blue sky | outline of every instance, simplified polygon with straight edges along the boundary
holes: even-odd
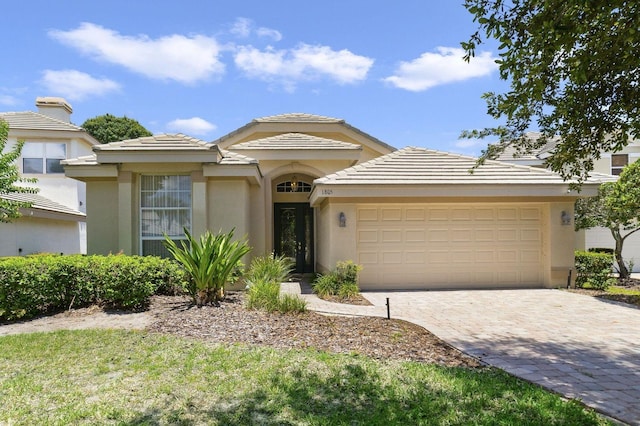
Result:
[[[470,64],[462,61],[460,46],[477,27],[459,1],[400,0],[396,2],[347,1],[327,0],[320,2],[246,0],[222,1],[111,0],[98,2],[81,0],[25,1],[2,4],[3,65],[0,69],[0,111],[33,110],[36,96],[62,96],[74,107],[72,121],[79,125],[88,118],[107,113],[134,118],[154,133],[182,132],[211,142],[257,117],[294,112],[302,112],[337,117],[398,148],[410,145],[477,155],[487,142],[457,139],[461,130],[495,125],[480,95],[488,91],[504,91],[508,85],[500,80],[494,61],[497,55],[495,43],[483,44]]]

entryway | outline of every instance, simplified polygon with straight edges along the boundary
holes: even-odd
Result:
[[[294,261],[294,273],[309,273],[314,272],[313,233],[314,225],[313,210],[308,203],[274,203],[274,250],[276,255],[283,255],[290,258]]]

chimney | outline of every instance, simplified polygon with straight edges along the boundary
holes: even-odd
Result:
[[[65,122],[70,123],[70,117],[73,110],[71,106],[64,98],[56,97],[36,97],[36,105],[39,113]]]

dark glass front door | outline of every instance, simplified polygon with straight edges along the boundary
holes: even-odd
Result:
[[[313,210],[308,203],[276,203],[274,206],[274,248],[276,255],[283,255],[292,259],[295,263],[294,273],[308,273],[314,271],[313,240]]]

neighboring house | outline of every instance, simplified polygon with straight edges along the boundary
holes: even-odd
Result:
[[[571,220],[575,198],[596,194],[600,182],[593,179],[586,182],[580,195],[569,190],[569,185],[551,171],[491,161],[470,175],[475,158],[413,147],[397,150],[340,119],[306,114],[285,114],[256,119],[210,144],[181,134],[159,135],[93,147],[94,154],[64,161],[66,175],[87,183],[87,225],[89,253],[167,254],[162,244],[164,233],[180,240],[184,226],[194,234],[235,228],[236,236],[246,235],[256,257],[273,252],[294,258],[296,273],[324,272],[334,267],[338,260],[352,260],[364,266],[359,283],[363,289],[470,288],[507,287],[553,287],[566,285],[568,273],[573,267],[574,234]]]
[[[601,158],[594,161],[594,173],[618,176],[624,167],[640,159],[640,140],[632,140],[627,146],[617,153],[602,153]],[[604,228],[593,228],[593,229],[577,231],[576,240],[576,249],[581,250],[592,248],[615,248],[615,242],[609,229]],[[511,148],[504,152],[497,160],[507,162],[537,167],[543,167],[544,160],[550,156],[557,142],[553,140],[537,152],[528,155],[516,156],[515,150]],[[633,272],[640,272],[640,231],[630,236],[625,240],[623,248],[623,256],[626,261],[631,263],[633,267]]]
[[[8,148],[15,145],[19,139],[25,141],[18,164],[21,176],[38,179],[36,184],[23,184],[39,188],[38,194],[12,194],[2,196],[8,199],[32,202],[32,207],[21,211],[23,216],[11,223],[0,223],[0,256],[22,255],[45,252],[60,253],[86,253],[85,183],[65,177],[63,168],[60,162],[65,159],[90,154],[92,146],[99,143],[81,128],[70,123],[72,108],[63,98],[40,97],[36,99],[37,112],[28,111],[0,113],[0,118],[9,124]]]

